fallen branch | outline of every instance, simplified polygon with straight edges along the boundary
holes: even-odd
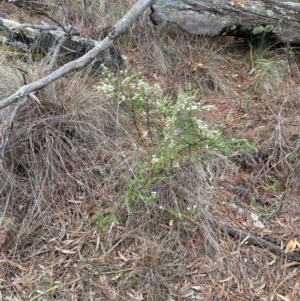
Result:
[[[41,89],[45,87],[60,78],[64,76],[72,71],[84,68],[88,64],[100,55],[107,49],[111,46],[113,42],[129,28],[134,22],[151,4],[152,0],[139,0],[129,11],[126,15],[121,18],[112,28],[106,38],[99,42],[94,41],[95,47],[81,57],[64,65],[55,71],[44,77],[32,83],[23,86],[14,93],[5,99],[0,102],[0,110],[16,102],[21,100],[25,97],[30,93]]]
[[[41,10],[55,10],[59,8],[58,6],[52,5],[47,4],[35,1],[29,0],[9,0],[6,2],[8,2],[15,5],[15,6],[26,9]]]
[[[241,241],[248,242],[249,244],[263,248],[276,255],[280,257],[295,261],[300,262],[300,254],[295,252],[293,253],[285,253],[279,246],[264,239],[255,236],[248,232],[241,230],[235,228],[228,224],[222,224],[222,228],[221,229],[228,234],[240,240]],[[186,215],[182,215],[186,218],[191,222],[200,227],[199,223],[190,217]]]
[[[244,239],[250,244],[266,249],[271,252],[280,257],[295,261],[300,262],[300,254],[295,252],[290,254],[290,253],[286,254],[279,246],[264,239],[255,236],[245,231],[240,230],[236,229],[228,224],[224,224],[224,230],[229,234],[239,239],[240,240],[244,240]]]
[[[60,48],[60,56],[63,64],[81,57],[94,47],[99,42],[88,38],[86,38],[79,36],[77,30],[70,25],[64,27],[55,25],[51,25],[44,22],[40,25],[27,23],[21,24],[15,21],[5,18],[0,18],[0,30],[3,31],[3,37],[0,37],[2,42],[15,47],[19,48],[22,52],[34,54],[37,53],[49,53],[49,49],[53,50],[56,46],[57,43],[63,42]],[[122,61],[120,58],[119,51],[113,46],[111,46],[106,54],[98,57],[95,66],[104,63],[109,68],[121,65]]]

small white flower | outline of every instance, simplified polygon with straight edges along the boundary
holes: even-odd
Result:
[[[160,160],[155,156],[157,155],[152,155],[152,163],[158,162]]]
[[[179,129],[175,129],[174,131],[174,135],[179,135],[181,131]]]

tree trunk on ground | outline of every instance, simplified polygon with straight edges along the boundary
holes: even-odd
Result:
[[[0,17],[0,31],[3,31],[5,37],[0,37],[2,41],[0,42],[16,47],[26,53],[41,53],[52,56],[56,53],[56,60],[59,64],[63,64],[81,57],[97,45],[98,41],[93,40],[89,38],[80,37],[71,27],[67,28],[59,27],[55,25],[46,24],[42,25],[26,24],[21,24],[15,21]],[[111,46],[106,53],[101,54],[93,63],[93,68],[99,68],[101,64],[105,64],[109,68],[115,69],[122,64],[122,58],[120,53],[117,48]]]
[[[59,7],[54,5],[46,4],[48,3],[43,3],[31,0],[4,0],[17,6],[18,7],[26,9],[33,10],[38,11],[36,10],[45,11],[43,10],[49,11],[50,9],[50,11],[54,10],[59,9]]]
[[[196,35],[211,36],[229,35],[240,37],[247,37],[251,38],[264,35],[271,37],[278,43],[289,43],[295,45],[300,44],[300,3],[290,2],[283,2],[268,0],[253,1],[249,0],[244,1],[240,0],[229,1],[217,0],[153,0],[151,19],[157,24],[167,21],[176,24],[186,31]]]

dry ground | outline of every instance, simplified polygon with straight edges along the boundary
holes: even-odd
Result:
[[[38,94],[41,104],[34,102],[27,105],[18,112],[13,129],[7,120],[14,108],[5,109],[1,114],[2,157],[0,199],[1,216],[0,300],[243,300],[285,300],[294,301],[300,299],[300,281],[299,262],[278,256],[266,248],[256,246],[227,233],[223,225],[227,224],[273,243],[284,250],[289,241],[299,239],[298,230],[300,225],[299,184],[300,171],[299,150],[300,103],[299,72],[299,58],[296,48],[288,59],[285,49],[265,46],[261,43],[253,46],[244,41],[226,37],[215,39],[191,36],[172,26],[160,28],[151,25],[148,10],[116,44],[128,58],[130,66],[140,73],[149,84],[159,83],[166,93],[174,97],[190,86],[198,90],[198,99],[216,107],[203,117],[212,128],[221,128],[225,138],[248,138],[258,150],[253,154],[245,155],[241,151],[227,156],[217,153],[209,160],[183,164],[170,175],[164,174],[152,187],[158,198],[149,202],[142,200],[131,203],[131,215],[127,209],[123,198],[130,182],[138,176],[138,167],[148,159],[145,150],[138,155],[133,146],[139,140],[134,126],[126,116],[126,108],[100,94],[94,87],[102,79],[86,70],[72,74],[45,89]],[[52,14],[62,24],[70,23],[75,25],[83,36],[101,36],[101,29],[112,24],[133,3],[121,1],[65,1],[64,14]],[[12,53],[12,49],[2,48],[1,53],[1,98],[22,86],[22,79],[14,65],[30,69],[31,81],[43,75],[43,62],[29,62]],[[0,7],[2,12],[21,22],[46,20],[45,16],[38,16],[2,1]]]

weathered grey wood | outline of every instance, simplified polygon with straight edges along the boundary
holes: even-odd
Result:
[[[31,10],[51,11],[59,9],[59,7],[54,5],[50,5],[46,3],[39,2],[31,0],[5,0],[8,2],[17,6],[18,7]]]
[[[2,36],[2,42],[17,47],[24,52],[41,53],[47,54],[58,44],[62,41],[63,42],[60,48],[60,64],[65,63],[76,59],[82,56],[97,45],[98,41],[76,35],[76,31],[72,27],[68,28],[62,28],[55,25],[45,24],[41,25],[29,24],[21,24],[10,19],[0,18],[0,31],[4,31],[4,39]],[[98,57],[94,64],[95,67],[99,67],[103,63],[110,68],[116,68],[122,64],[122,59],[119,51],[115,47],[111,47],[106,53]]]
[[[75,60],[68,63],[46,76],[32,83],[23,86],[14,93],[5,99],[0,100],[0,109],[4,108],[8,106],[21,100],[32,92],[36,91],[43,88],[48,85],[72,71],[79,69],[81,69],[91,62],[100,55],[107,49],[111,46],[115,39],[122,35],[134,22],[149,6],[152,2],[152,0],[138,0],[134,6],[113,26],[106,38],[99,42],[94,42],[94,47],[88,52],[81,57]],[[34,36],[34,32],[30,28],[29,32]],[[5,22],[1,24],[5,24]]]
[[[152,7],[152,13],[151,18],[156,23],[168,21],[176,24],[186,31],[196,35],[210,36],[229,35],[243,36],[248,34],[257,35],[266,33],[273,36],[276,42],[288,42],[292,44],[300,44],[300,4],[295,2],[282,2],[270,0],[253,1],[253,0],[242,1],[236,0],[227,1],[221,0],[154,0]]]

